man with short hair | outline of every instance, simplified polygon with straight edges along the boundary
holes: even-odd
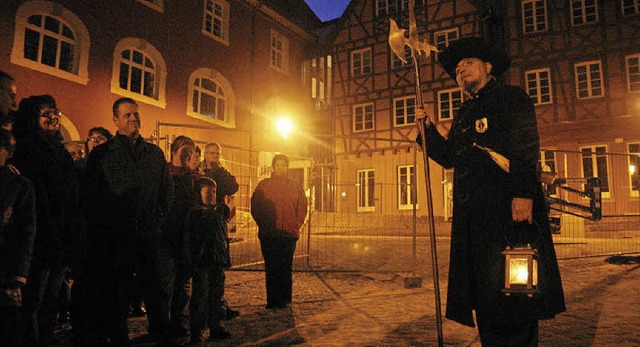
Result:
[[[173,196],[173,185],[163,153],[160,148],[145,141],[140,134],[141,121],[137,103],[131,98],[120,98],[113,103],[113,121],[117,129],[116,135],[104,144],[95,148],[89,155],[85,173],[86,181],[84,193],[87,223],[89,251],[88,267],[84,272],[86,284],[98,290],[92,299],[97,301],[97,308],[88,314],[103,315],[94,322],[93,330],[99,330],[100,325],[106,325],[105,334],[111,344],[129,345],[127,320],[129,308],[131,285],[135,274],[140,276],[144,286],[144,300],[146,304],[151,338],[160,346],[170,345],[169,309],[167,304],[169,295],[167,267],[168,256],[160,246],[160,230]],[[79,344],[92,342],[79,340]]]
[[[467,98],[454,117],[447,139],[425,118],[424,110],[416,109],[416,120],[424,123],[427,148],[429,157],[445,168],[455,168],[453,189],[454,202],[446,317],[461,324],[474,327],[473,310],[483,346],[538,346],[538,319],[549,319],[566,310],[561,282],[550,230],[544,197],[536,169],[540,149],[535,110],[530,98],[522,89],[505,84],[497,79],[508,69],[510,61],[504,52],[497,51],[479,38],[464,38],[452,43],[438,55],[439,63],[463,90]],[[531,297],[515,294],[507,297],[503,292],[505,259],[502,253],[508,245],[521,239],[527,239],[538,250],[538,293]]]
[[[11,132],[13,124],[15,121],[15,110],[17,106],[16,98],[17,94],[17,89],[14,78],[2,71],[0,71],[0,127]]]

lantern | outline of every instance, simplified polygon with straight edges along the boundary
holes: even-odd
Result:
[[[502,253],[505,257],[505,282],[502,291],[508,296],[515,293],[522,294],[526,294],[529,298],[538,292],[537,286],[538,284],[538,257],[537,250],[532,248],[529,243],[525,246],[521,247],[507,247]]]

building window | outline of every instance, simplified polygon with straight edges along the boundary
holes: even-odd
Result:
[[[164,11],[164,0],[137,0],[138,2],[143,4],[161,13],[165,12]]]
[[[356,77],[370,74],[372,71],[372,61],[371,50],[372,49],[368,48],[363,49],[351,52],[351,72],[353,77]]]
[[[457,112],[460,108],[463,100],[462,95],[462,91],[458,88],[453,89],[438,91],[438,120],[440,121],[453,119]]]
[[[521,5],[522,9],[523,31],[525,33],[531,33],[547,31],[547,17],[546,0],[529,0],[527,1],[522,1]]]
[[[589,177],[596,177],[600,178],[602,183],[601,190],[603,198],[609,198],[610,195],[607,158],[605,146],[593,146],[591,147],[581,147],[582,161],[582,177],[588,178]]]
[[[571,13],[572,23],[574,26],[578,26],[588,24],[595,23],[598,21],[597,0],[571,0]]]
[[[407,97],[397,98],[393,100],[394,118],[394,126],[414,125],[415,119],[415,96],[411,96]]]
[[[189,98],[187,101],[187,115],[201,120],[219,125],[228,128],[235,128],[235,116],[234,118],[235,103],[233,90],[228,80],[216,70],[208,68],[200,68],[193,72],[189,81]]]
[[[434,40],[436,48],[440,51],[444,50],[447,47],[455,40],[459,39],[459,32],[458,28],[455,28],[436,32],[434,35]]]
[[[203,28],[202,32],[206,35],[226,45],[229,45],[229,3],[225,0],[204,0]]]
[[[556,172],[555,151],[551,150],[540,150],[540,157],[538,161],[538,171],[545,172]]]
[[[278,32],[271,30],[271,57],[270,61],[271,67],[282,72],[287,72],[288,63],[289,55],[289,40]]]
[[[633,143],[628,145],[629,157],[629,174],[631,182],[631,192],[632,196],[640,196],[640,143]]]
[[[602,67],[600,61],[587,62],[579,63],[575,65],[576,83],[576,93],[578,99],[595,98],[604,96],[604,88],[602,78]]]
[[[417,192],[416,185],[416,179],[415,166],[411,165],[404,166],[397,166],[398,188],[398,205],[400,210],[413,209],[414,202],[417,202],[414,192]]]
[[[626,57],[626,65],[628,88],[628,92],[640,92],[640,53],[635,55],[629,56]]]
[[[119,87],[126,90],[149,97],[155,98],[156,93],[155,89],[156,69],[155,65],[152,60],[141,51],[132,49],[128,49],[121,52],[120,68],[119,73]]]
[[[11,55],[11,62],[15,64],[82,84],[88,84],[89,33],[83,23],[76,15],[59,4],[45,1],[32,1],[23,3],[17,11],[15,28],[14,43]]]
[[[366,104],[355,105],[353,108],[353,131],[356,132],[372,130],[374,129],[374,124],[373,103]]]
[[[391,51],[392,59],[392,68],[395,69],[401,68],[414,65],[413,64],[413,60],[411,50],[406,44],[404,48],[405,52],[404,58],[406,62],[406,63],[396,56],[396,54]]]
[[[166,65],[162,56],[156,48],[144,40],[135,38],[126,38],[117,43],[114,53],[113,75],[112,77],[111,90],[113,93],[132,98],[136,100],[164,108],[166,105],[165,99]]]
[[[526,71],[525,74],[527,92],[531,98],[532,102],[536,105],[549,104],[553,102],[552,97],[550,74],[550,70],[548,68],[544,69]]]
[[[374,193],[375,189],[374,170],[372,169],[365,170],[357,170],[357,182],[356,186],[357,192],[357,212],[363,212],[374,211],[375,209],[374,199],[375,195]]]
[[[628,16],[637,15],[640,13],[640,0],[621,0],[621,5],[622,13],[624,16]]]
[[[376,16],[382,16],[394,13],[405,11],[409,10],[409,0],[376,0]],[[419,6],[423,4],[423,0],[415,0],[415,7]]]

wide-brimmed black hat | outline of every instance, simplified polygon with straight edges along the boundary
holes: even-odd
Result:
[[[455,81],[456,75],[456,66],[462,59],[469,58],[477,58],[492,64],[491,74],[496,77],[500,77],[509,67],[511,62],[509,57],[503,52],[491,46],[480,38],[475,37],[463,38],[452,42],[445,50],[438,53],[438,62]]]

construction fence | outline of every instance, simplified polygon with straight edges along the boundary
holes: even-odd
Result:
[[[293,158],[290,172],[306,189],[309,200],[309,214],[296,247],[294,266],[296,270],[379,272],[424,272],[431,268],[429,218],[426,207],[423,161],[413,148],[405,147],[379,155],[374,154],[336,163],[337,168],[313,162],[310,158]],[[640,252],[640,181],[638,177],[638,155],[631,152],[640,149],[630,146],[627,153],[608,153],[601,147],[588,147],[576,151],[548,150],[542,152],[541,169],[548,172],[545,188],[549,194],[551,220],[553,227],[556,252],[560,259],[634,253]],[[270,154],[248,150],[245,146],[222,142],[222,165],[235,176],[241,188],[229,201],[235,213],[231,227],[233,270],[263,270],[263,261],[255,223],[250,215],[250,198],[258,182],[269,175]],[[453,172],[433,164],[431,182],[434,205],[436,241],[440,259],[447,259],[451,225]],[[175,135],[183,133],[184,127],[172,125],[158,125],[158,134],[163,133],[157,143],[166,151]],[[600,187],[595,187],[588,177],[599,177]],[[195,137],[197,144],[204,145],[206,141],[200,141]]]

